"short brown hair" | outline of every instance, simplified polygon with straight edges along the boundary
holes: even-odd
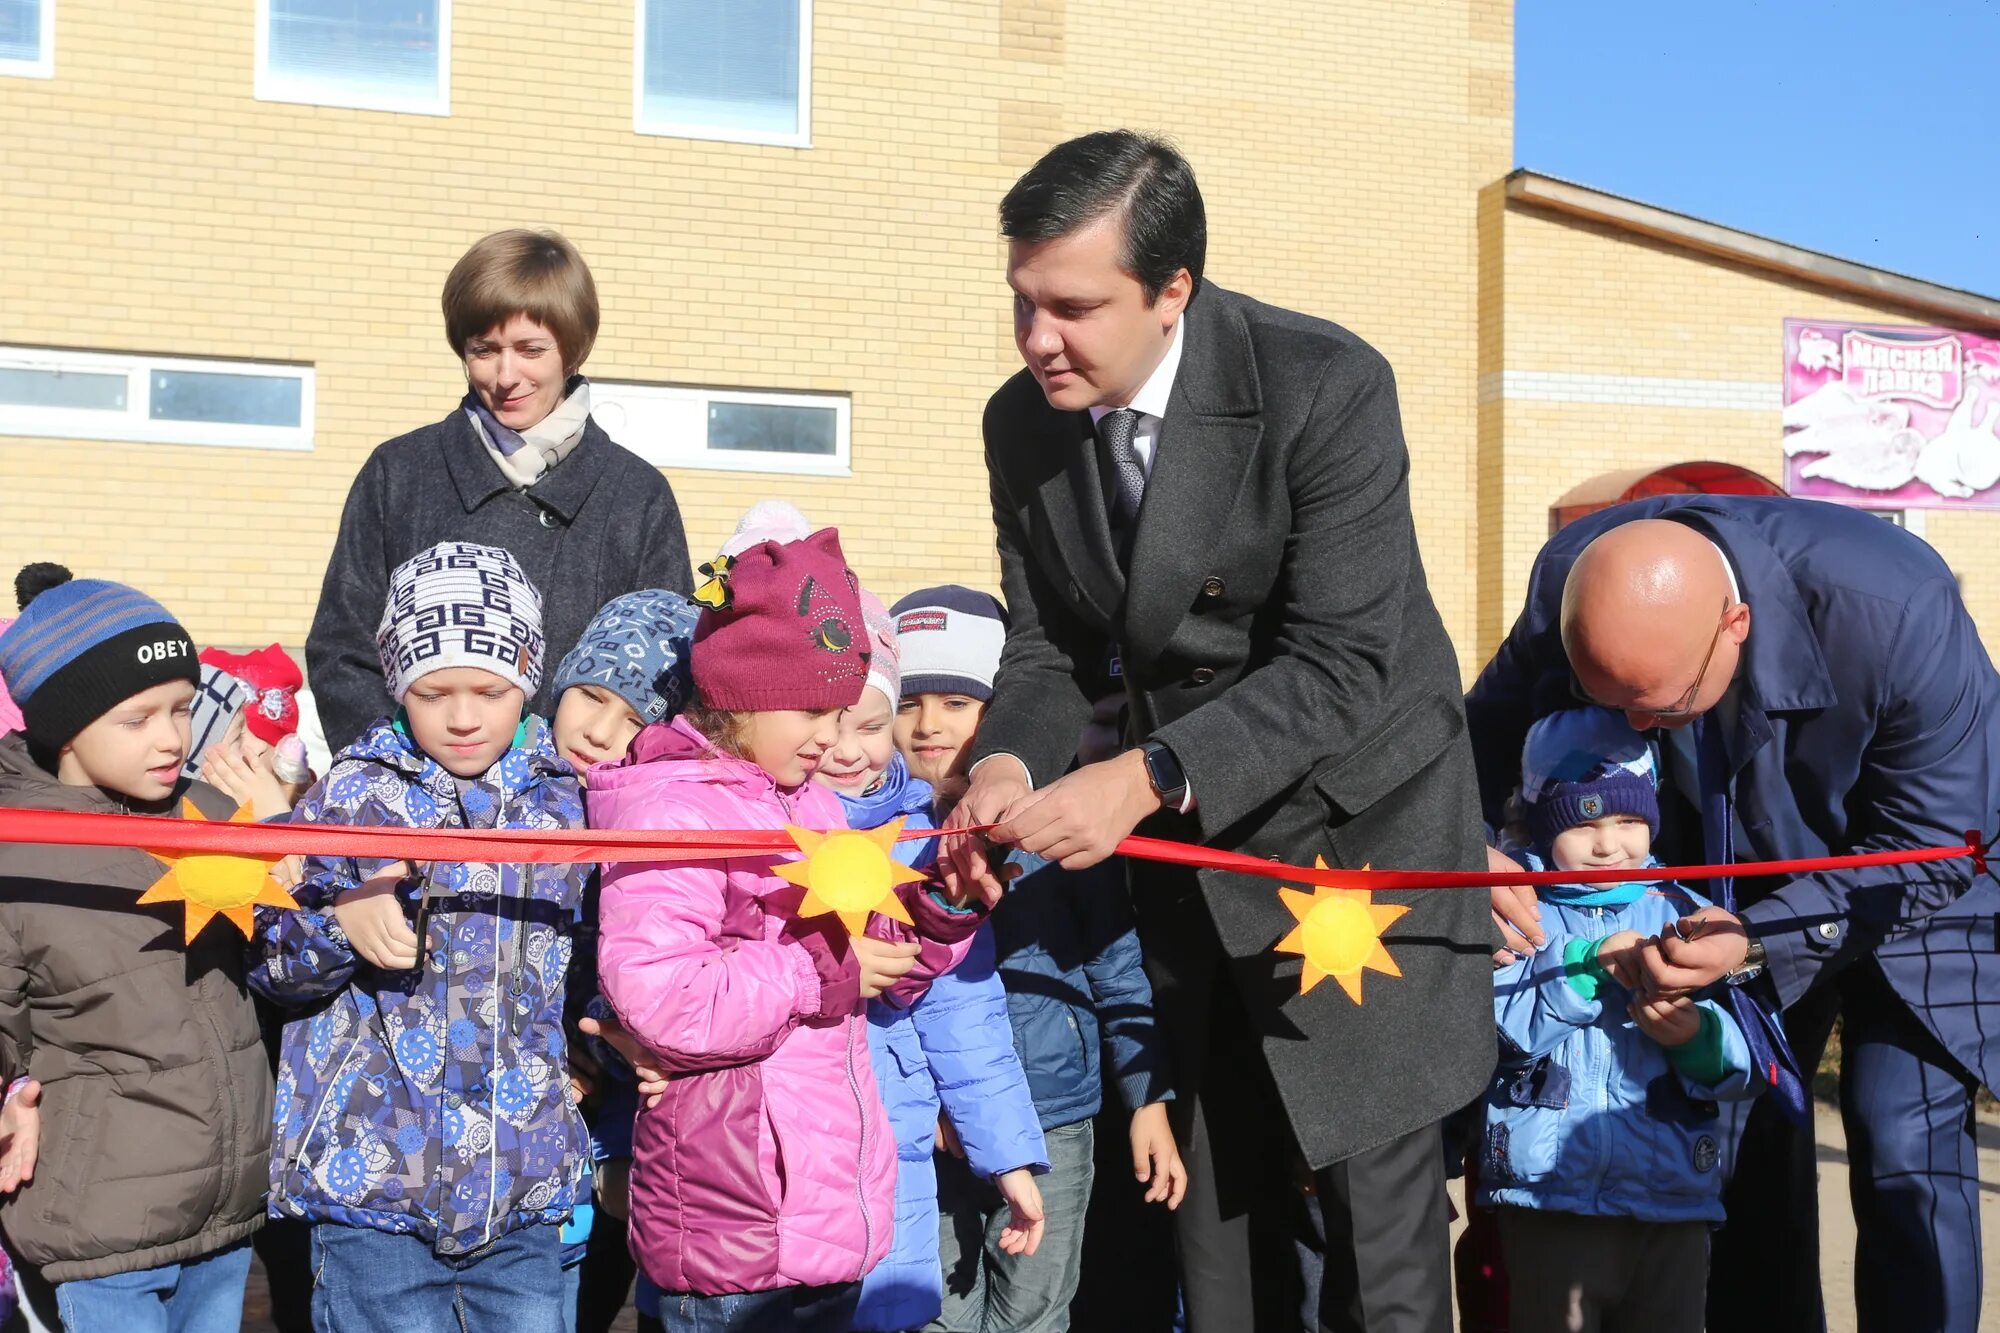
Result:
[[[599,324],[599,302],[592,274],[574,246],[558,233],[513,229],[492,233],[474,244],[454,266],[445,283],[441,301],[448,341],[455,356],[464,359],[467,343],[520,313],[551,329],[563,357],[565,373],[573,373],[583,365],[593,347]]]

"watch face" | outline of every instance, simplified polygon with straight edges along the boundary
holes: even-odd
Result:
[[[1145,760],[1150,780],[1157,792],[1164,794],[1174,793],[1184,788],[1186,784],[1184,775],[1176,759],[1164,746],[1152,746],[1145,751]]]

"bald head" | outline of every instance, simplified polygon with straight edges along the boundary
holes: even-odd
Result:
[[[1719,695],[1736,668],[1736,652],[1748,631],[1748,609],[1735,604],[1729,572],[1717,547],[1686,524],[1650,518],[1613,527],[1590,543],[1574,562],[1564,588],[1561,619],[1562,642],[1579,682],[1592,697],[1639,717],[1683,707],[1712,644],[1718,653],[1699,693]],[[1735,607],[1725,624],[1724,607]]]

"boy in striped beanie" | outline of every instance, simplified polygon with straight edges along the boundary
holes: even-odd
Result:
[[[188,708],[198,682],[199,666],[193,641],[171,614],[155,600],[128,586],[101,580],[76,580],[60,565],[39,565],[23,570],[16,587],[22,598],[21,616],[0,636],[0,672],[23,716],[23,730],[36,759],[70,785],[95,785],[141,802],[161,802],[174,793],[189,743]],[[113,709],[141,716],[146,726],[110,726]]]
[[[250,1265],[249,1238],[265,1217],[262,1177],[270,1136],[272,1089],[252,1000],[243,985],[243,944],[226,921],[147,894],[167,871],[135,833],[130,846],[87,849],[0,841],[0,923],[12,979],[0,993],[0,1079],[8,1088],[5,1122],[26,1156],[0,1167],[9,1249],[50,1283],[67,1328],[235,1326]],[[183,773],[198,666],[194,642],[161,604],[131,588],[42,564],[21,572],[21,615],[0,637],[0,669],[24,714],[22,732],[0,737],[0,807],[119,819],[178,818],[191,806],[207,820],[228,820],[237,802]],[[63,1170],[34,1171],[36,1153]]]

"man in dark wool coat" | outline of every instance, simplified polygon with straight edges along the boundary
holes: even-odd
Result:
[[[1001,206],[1018,345],[1026,366],[990,399],[983,427],[1003,585],[1013,622],[956,827],[998,824],[984,836],[1079,867],[1100,861],[1133,830],[1294,863],[1463,870],[1487,865],[1455,656],[1425,582],[1407,492],[1408,461],[1390,367],[1348,330],[1204,283],[1205,210],[1188,163],[1167,145],[1119,130],[1058,145],[1018,181]],[[1451,1322],[1441,1118],[1479,1095],[1496,1057],[1489,956],[1496,940],[1483,893],[1380,894],[1411,909],[1382,938],[1401,975],[1367,974],[1362,1005],[1331,983],[1302,994],[1299,959],[1272,949],[1296,924],[1268,879],[1139,863],[1130,870],[1134,904],[1175,1062],[1175,1121],[1191,1180],[1176,1220],[1188,1317],[1194,1333],[1297,1327],[1302,1306],[1327,1330],[1447,1330]],[[1070,768],[1106,669],[1124,682],[1129,748],[1107,761]],[[949,839],[948,873],[1000,892],[983,840]],[[1320,1290],[1306,1292],[1295,1240],[1312,1232],[1306,1209],[1319,1209],[1326,1249]]]

